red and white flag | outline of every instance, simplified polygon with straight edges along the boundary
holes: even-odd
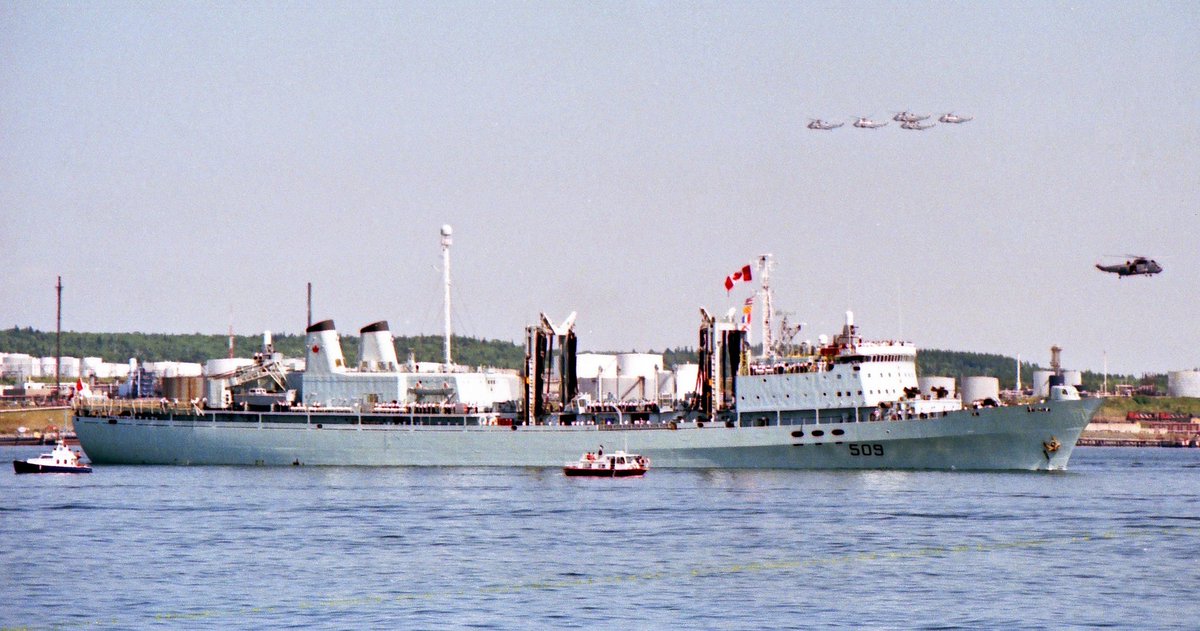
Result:
[[[742,269],[726,277],[724,285],[728,293],[734,286],[738,282],[748,282],[752,281],[751,266],[746,264]]]

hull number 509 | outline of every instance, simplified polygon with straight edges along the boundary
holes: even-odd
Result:
[[[848,445],[850,455],[855,456],[884,456],[884,448],[882,444],[858,444],[852,443]]]

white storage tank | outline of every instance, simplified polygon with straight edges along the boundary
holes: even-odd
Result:
[[[998,378],[987,376],[971,376],[964,378],[962,388],[962,403],[967,404],[988,399],[999,402],[999,383]]]
[[[1033,372],[1033,384],[1032,382],[1033,394],[1036,397],[1045,397],[1049,395],[1049,378],[1055,374],[1050,370],[1038,370]]]
[[[62,377],[74,379],[80,377],[81,373],[80,369],[81,363],[81,359],[74,357],[67,357],[61,357],[60,368]]]
[[[1184,371],[1173,371],[1168,374],[1167,396],[1174,397],[1200,398],[1200,371],[1194,370],[1186,370]]]
[[[617,357],[614,355],[610,355],[591,353],[581,353],[576,355],[576,372],[578,378],[594,378],[601,375],[612,378],[616,376],[617,364]]]
[[[658,371],[662,369],[663,360],[661,354],[635,353],[622,353],[617,356],[617,367],[621,377],[644,378],[649,382],[653,381]]]
[[[674,370],[675,396],[676,400],[682,400],[697,391],[697,384],[699,372],[699,365],[694,363],[689,363],[677,365]]]
[[[31,376],[33,372],[33,367],[36,360],[31,356],[27,354],[8,354],[3,359],[3,373],[8,376],[22,375],[27,378]]]
[[[82,376],[92,376],[101,377],[100,372],[107,372],[104,368],[104,362],[102,357],[84,357],[81,361],[81,366]]]
[[[205,376],[212,377],[231,373],[241,367],[247,366],[253,363],[252,359],[244,358],[219,358],[209,360],[205,363],[203,372]]]
[[[1063,372],[1064,381],[1064,385],[1072,386],[1079,388],[1082,384],[1082,371],[1074,370],[1068,370]]]
[[[206,408],[215,409],[226,409],[229,405],[231,397],[228,385],[228,380],[216,378],[205,379],[205,392],[204,396]]]
[[[673,372],[665,370],[660,370],[657,376],[657,393],[660,399],[664,398],[675,399],[675,392],[676,388],[674,378],[675,376]]]
[[[181,377],[198,377],[202,376],[203,370],[202,364],[190,362],[173,362],[176,372],[176,376]]]
[[[937,398],[933,391],[937,388],[945,388],[947,392],[946,396],[952,398],[956,395],[955,380],[953,377],[938,376],[926,376],[918,378],[918,386],[922,395],[932,398]]]

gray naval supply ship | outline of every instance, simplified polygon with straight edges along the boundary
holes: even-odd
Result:
[[[1070,385],[1053,384],[1046,400],[1007,406],[993,399],[967,403],[947,391],[920,393],[916,372],[916,349],[910,342],[862,339],[850,313],[838,335],[794,346],[773,343],[770,322],[769,254],[759,259],[765,355],[751,358],[743,326],[731,317],[715,318],[702,309],[693,387],[676,389],[683,396],[657,396],[662,389],[641,387],[655,393],[630,400],[581,385],[573,319],[556,326],[547,319],[526,329],[526,359],[523,371],[471,370],[451,364],[447,331],[446,362],[438,364],[399,363],[386,321],[363,327],[357,367],[347,367],[333,321],[326,320],[307,327],[305,370],[291,372],[267,344],[252,365],[206,379],[207,397],[181,406],[163,401],[119,402],[86,400],[77,404],[74,425],[83,449],[94,463],[278,465],[559,466],[601,446],[635,452],[650,458],[653,467],[704,468],[1026,470],[1065,469],[1078,438],[1102,401],[1083,397]]]

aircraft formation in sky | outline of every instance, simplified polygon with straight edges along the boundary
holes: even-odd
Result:
[[[906,111],[895,113],[891,121],[881,120],[874,120],[869,117],[861,116],[856,116],[852,126],[863,129],[876,129],[886,126],[892,121],[900,123],[900,127],[905,130],[924,131],[937,125],[933,122],[922,123],[931,117],[931,115],[921,115]],[[834,123],[819,119],[811,119],[806,128],[813,130],[828,131],[844,126],[841,122]],[[938,122],[948,124],[960,124],[970,121],[974,117],[957,115],[951,112],[942,115],[938,118]]]

